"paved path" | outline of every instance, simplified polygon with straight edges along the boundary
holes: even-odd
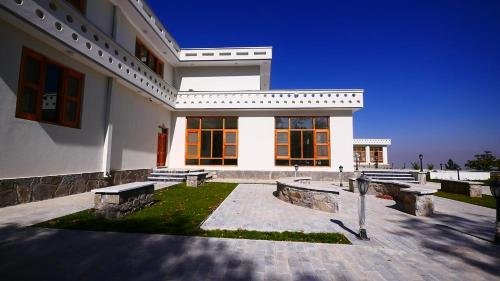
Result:
[[[31,227],[21,228],[8,225],[2,215],[16,210],[32,217],[29,221],[21,216],[17,217],[21,225],[56,215],[56,211],[48,212],[50,205],[58,207],[60,213],[71,212],[71,205],[79,205],[75,209],[86,207],[84,195],[60,198],[0,209],[0,220],[5,224],[0,229],[0,280],[6,280],[344,280],[499,280],[500,247],[493,246],[488,242],[461,233],[446,226],[457,220],[464,220],[456,229],[479,229],[477,225],[490,223],[492,212],[488,209],[472,210],[445,199],[439,200],[438,204],[446,205],[469,214],[457,218],[443,212],[434,219],[423,219],[410,216],[390,208],[390,201],[371,198],[368,206],[369,234],[373,239],[367,243],[361,243],[354,239],[349,230],[356,230],[355,195],[341,192],[344,205],[342,211],[345,216],[330,216],[325,213],[291,205],[268,196],[267,190],[272,192],[274,187],[267,185],[240,185],[216,211],[217,216],[234,200],[244,200],[255,208],[272,215],[251,211],[250,215],[261,215],[261,225],[267,220],[290,218],[289,224],[299,229],[302,223],[313,229],[326,226],[336,230],[345,232],[356,245],[337,245],[210,238],[45,229]],[[228,221],[247,214],[250,208],[234,209],[232,216],[227,216]],[[283,204],[277,209],[270,208],[269,204]],[[285,229],[285,224],[275,224]],[[15,220],[11,213],[10,220]]]

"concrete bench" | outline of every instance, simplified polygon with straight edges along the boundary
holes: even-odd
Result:
[[[359,193],[359,190],[357,186],[357,179],[358,178],[352,177],[348,179],[349,183],[349,191],[355,193]]]
[[[482,197],[482,186],[480,183],[474,182],[463,181],[453,180],[442,180],[441,183],[441,191],[451,193],[461,194],[466,195],[470,197]]]
[[[424,188],[419,184],[415,184],[396,181],[386,181],[372,180],[369,186],[368,194],[377,195],[390,195],[396,202],[396,208],[410,214],[417,216],[431,216],[434,212],[434,195],[438,190],[431,188]]]
[[[277,188],[276,195],[279,199],[292,204],[318,210],[333,213],[339,213],[341,205],[339,190],[333,188],[317,186],[311,184],[311,177],[299,177],[297,178],[284,178],[277,180]]]
[[[122,184],[94,190],[94,206],[96,215],[102,217],[109,219],[119,218],[138,210],[153,204],[154,182],[133,182],[135,183]]]
[[[186,186],[191,187],[197,187],[205,182],[207,178],[209,173],[207,172],[191,172],[186,174]]]

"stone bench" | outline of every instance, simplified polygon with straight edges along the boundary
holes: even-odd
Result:
[[[422,185],[396,181],[388,181],[372,180],[369,186],[368,194],[377,195],[390,195],[396,202],[396,208],[403,211],[403,212],[417,216],[431,216],[434,212],[434,195],[438,190],[431,188],[423,188]]]
[[[119,218],[138,210],[153,204],[154,182],[133,182],[135,183],[122,184],[94,190],[94,206],[96,215],[108,219]]]
[[[340,212],[341,203],[340,198],[339,190],[333,188],[316,186],[311,184],[311,177],[299,177],[297,178],[285,178],[277,180],[277,188],[276,195],[279,199],[292,204],[313,209],[332,213],[336,213]]]
[[[191,187],[197,187],[205,182],[209,173],[207,172],[191,172],[186,174],[186,186]]]
[[[442,180],[441,183],[441,191],[450,193],[461,194],[466,195],[470,197],[482,197],[482,186],[480,183],[474,182],[463,181],[453,180]]]
[[[349,183],[349,191],[355,193],[359,193],[359,190],[357,186],[357,179],[358,178],[352,177],[348,179]]]

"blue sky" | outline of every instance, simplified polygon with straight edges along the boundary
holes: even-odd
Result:
[[[355,113],[355,138],[393,138],[390,157],[396,168],[415,160],[420,152],[424,154],[424,162],[438,165],[451,157],[461,164],[475,154],[484,150],[493,150],[500,158],[500,0],[410,0],[290,1],[178,1],[148,0],[150,5],[182,48],[200,47],[273,46],[273,59],[271,85],[272,89],[303,88],[365,88],[365,108]]]

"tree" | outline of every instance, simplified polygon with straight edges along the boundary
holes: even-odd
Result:
[[[492,167],[495,167],[500,168],[500,161],[493,155],[491,151],[485,151],[483,152],[485,153],[481,154],[474,155],[475,159],[473,160],[468,160],[465,165],[466,167],[477,170],[489,171]]]
[[[415,170],[420,170],[420,164],[419,166],[418,162],[411,162],[412,169]]]
[[[445,165],[445,169],[450,170],[456,170],[461,167],[457,164],[451,159],[449,159],[447,163]]]
[[[427,164],[427,169],[429,170],[433,170],[434,168],[434,164],[430,163]]]

